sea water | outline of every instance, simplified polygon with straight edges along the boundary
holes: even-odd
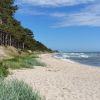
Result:
[[[55,53],[54,56],[55,57],[59,59],[68,59],[79,63],[88,65],[100,67],[100,52],[63,52],[59,53]]]

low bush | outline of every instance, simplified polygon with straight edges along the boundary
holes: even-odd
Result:
[[[2,67],[2,61],[0,64],[0,77],[4,76],[5,78],[9,73],[8,68],[6,67]]]

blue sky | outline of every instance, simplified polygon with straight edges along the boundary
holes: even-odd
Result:
[[[36,39],[43,43],[50,48],[59,50],[70,51],[100,51],[100,0],[16,0],[16,4],[18,5],[19,9],[16,13],[15,16],[17,20],[21,21],[22,25],[25,27],[29,28],[34,32],[35,36]]]

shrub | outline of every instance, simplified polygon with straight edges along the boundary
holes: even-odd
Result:
[[[6,76],[10,73],[9,72],[7,67],[1,67],[3,66],[1,61],[0,64],[0,77],[5,76]]]
[[[41,100],[41,98],[38,94],[38,93],[32,91],[32,88],[30,87],[22,81],[14,80],[6,81],[8,80],[5,81],[1,79],[0,82],[0,100]]]

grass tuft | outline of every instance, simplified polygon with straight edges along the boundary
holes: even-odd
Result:
[[[0,64],[0,77],[4,76],[5,78],[9,73],[8,68],[4,67],[2,67],[2,61]]]
[[[27,84],[22,81],[14,80],[6,81],[8,80],[4,81],[3,79],[0,79],[0,100],[42,100],[40,96],[37,94],[39,93],[33,92],[32,88],[27,85]]]
[[[37,60],[39,59],[36,58],[39,58],[35,55],[26,55],[24,56],[17,56],[13,58],[9,59],[7,59],[0,61],[0,76],[7,76],[8,72],[7,68],[8,69],[9,68],[14,69],[27,68],[34,68],[34,66],[45,66],[45,64]]]

